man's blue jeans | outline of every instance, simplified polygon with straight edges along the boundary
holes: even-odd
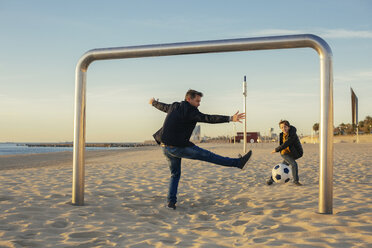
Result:
[[[233,167],[238,167],[240,160],[239,158],[235,158],[223,157],[206,150],[195,145],[188,147],[167,147],[169,146],[162,147],[163,152],[168,162],[171,174],[169,186],[168,197],[167,195],[168,202],[177,202],[177,191],[180,178],[181,174],[181,158],[191,159],[204,161],[224,166]]]

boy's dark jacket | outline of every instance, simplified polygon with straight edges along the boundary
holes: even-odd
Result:
[[[295,159],[301,158],[303,155],[303,149],[299,139],[296,133],[297,129],[293,126],[290,126],[289,133],[287,141],[283,143],[283,133],[284,132],[280,133],[279,143],[280,145],[276,148],[275,149],[276,152],[279,152],[284,149],[288,147],[289,147],[290,151],[290,155]]]
[[[152,105],[163,112],[167,113],[164,123],[162,128],[156,132],[153,136],[158,144],[163,143],[166,145],[180,147],[192,146],[195,145],[191,142],[189,140],[197,122],[216,123],[230,122],[230,116],[214,115],[209,115],[201,113],[196,107],[192,106],[189,102],[185,101],[179,102],[175,102],[171,104],[167,104],[157,101],[153,101]]]

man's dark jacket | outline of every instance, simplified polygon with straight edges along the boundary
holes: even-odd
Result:
[[[297,159],[303,156],[303,149],[299,139],[296,133],[297,130],[296,129],[294,126],[290,126],[289,133],[287,141],[283,143],[283,133],[284,132],[280,133],[279,143],[280,145],[276,148],[275,149],[276,152],[279,152],[284,149],[288,147],[289,147],[290,153],[291,156],[295,159]]]
[[[152,105],[158,109],[162,111],[167,113],[164,123],[162,128],[156,132],[153,136],[158,144],[163,143],[169,146],[185,147],[195,145],[189,141],[197,122],[214,123],[219,123],[230,122],[230,116],[214,115],[209,115],[201,113],[196,107],[192,106],[189,102],[185,101],[179,102],[175,102],[171,104],[167,104],[156,101],[153,101]]]

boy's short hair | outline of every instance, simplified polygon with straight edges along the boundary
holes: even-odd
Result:
[[[286,120],[281,120],[279,123],[279,127],[282,123],[283,124],[287,126],[290,127],[290,123]]]
[[[185,101],[187,97],[191,97],[189,98],[193,99],[197,96],[203,97],[203,93],[197,91],[192,89],[189,89],[186,94],[185,97]]]

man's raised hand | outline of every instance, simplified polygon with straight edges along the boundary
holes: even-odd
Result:
[[[240,113],[240,115],[238,110],[232,117],[232,121],[234,122],[238,122],[242,123],[241,119],[242,120],[245,119],[245,113]]]

